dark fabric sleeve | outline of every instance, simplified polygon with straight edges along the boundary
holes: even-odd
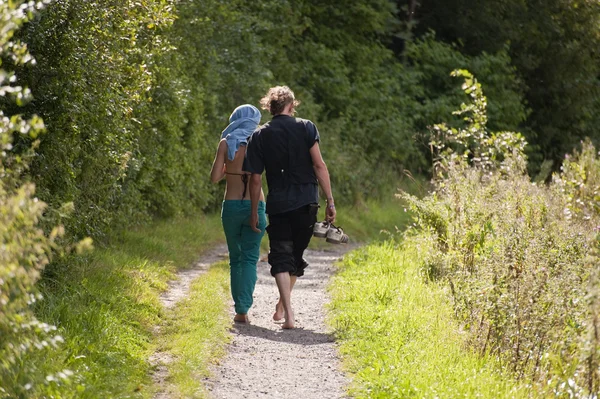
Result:
[[[313,122],[307,120],[305,124],[307,133],[306,140],[308,148],[312,148],[312,147],[315,143],[320,141],[320,136],[318,130],[316,126]]]
[[[262,174],[264,170],[264,164],[261,144],[260,143],[260,137],[255,131],[251,136],[248,142],[247,147],[246,156],[244,160],[243,166],[243,170],[255,174]]]

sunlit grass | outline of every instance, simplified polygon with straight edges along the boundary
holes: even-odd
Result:
[[[425,281],[419,271],[418,255],[412,247],[400,248],[394,242],[389,241],[372,245],[354,252],[345,258],[331,286],[332,300],[330,321],[336,331],[345,367],[353,376],[352,394],[359,398],[509,398],[528,397],[529,392],[497,369],[493,360],[470,352],[465,343],[466,338],[453,318],[453,311],[447,290],[439,284]]]
[[[386,202],[368,201],[362,205],[354,206],[343,206],[337,209],[337,216],[335,225],[342,228],[349,236],[350,243],[354,244],[358,243],[365,244],[370,242],[387,240],[389,237],[404,229],[410,218],[409,214],[405,212],[400,201],[391,195]],[[319,250],[330,248],[333,244],[327,243],[325,239],[313,237],[311,240],[308,248]],[[268,253],[269,247],[268,235],[266,233],[261,243],[261,252],[265,254]],[[319,221],[324,219],[324,212],[323,207],[319,210]]]
[[[191,287],[189,296],[178,304],[173,311],[169,313],[163,327],[164,331],[161,337],[160,350],[170,353],[173,357],[173,362],[168,365],[169,372],[170,398],[206,398],[206,392],[203,386],[203,378],[209,376],[209,365],[217,359],[224,355],[225,345],[230,337],[228,329],[231,325],[231,320],[229,316],[229,269],[226,261],[215,265],[204,275],[194,281]]]
[[[40,286],[45,298],[36,309],[39,318],[58,327],[65,342],[51,358],[37,360],[43,362],[63,362],[65,367],[77,372],[72,385],[63,387],[66,393],[79,388],[78,398],[148,398],[152,396],[151,367],[147,359],[156,350],[152,331],[163,315],[158,295],[167,288],[167,282],[175,277],[176,269],[187,268],[209,247],[224,239],[218,214],[162,221],[145,227],[116,234],[105,248],[97,248],[91,255],[69,258],[48,268]]]
[[[359,204],[342,206],[337,209],[337,215],[335,225],[341,227],[349,236],[351,242],[366,244],[373,242],[382,242],[399,232],[404,230],[410,219],[410,215],[406,211],[402,202],[396,197],[397,187],[418,196],[423,195],[426,190],[427,183],[421,179],[413,180],[406,178],[397,183],[396,187],[377,198],[368,198]],[[326,248],[331,245],[322,240],[314,239],[311,242],[311,248]],[[324,219],[325,212],[323,208],[319,212],[320,220]]]

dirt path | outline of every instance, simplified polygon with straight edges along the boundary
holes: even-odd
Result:
[[[282,330],[279,324],[273,323],[272,316],[278,295],[274,280],[269,273],[269,266],[265,261],[258,264],[259,277],[254,295],[255,301],[249,314],[251,321],[250,325],[235,324],[232,329],[233,340],[228,349],[228,353],[219,366],[214,368],[212,378],[205,381],[213,399],[254,398],[270,398],[333,399],[346,397],[344,387],[349,383],[341,371],[335,343],[324,322],[327,301],[326,286],[335,269],[333,265],[350,247],[333,245],[326,251],[307,251],[305,257],[310,264],[305,276],[298,280],[292,298],[295,311],[297,329],[291,330]]]

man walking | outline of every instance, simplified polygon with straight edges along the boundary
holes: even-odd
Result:
[[[304,270],[308,265],[303,258],[303,254],[310,241],[317,218],[320,185],[327,199],[326,220],[332,224],[335,220],[336,214],[328,170],[320,151],[318,130],[312,121],[293,117],[295,109],[299,102],[295,100],[294,93],[286,86],[277,86],[270,89],[265,97],[261,99],[262,108],[269,110],[273,117],[271,121],[255,131],[248,142],[245,170],[251,173],[250,183],[251,211],[250,224],[258,234],[258,206],[262,183],[261,174],[266,171],[268,191],[266,209],[269,219],[267,230],[270,246],[268,260],[280,294],[273,319],[277,321],[285,318],[283,329],[294,328],[294,315],[291,303],[291,293],[297,278],[304,274]]]

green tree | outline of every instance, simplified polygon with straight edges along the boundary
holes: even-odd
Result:
[[[162,54],[170,50],[169,42],[161,34],[174,20],[173,3],[169,1],[134,2],[110,1],[91,2],[76,0],[69,0],[54,3],[28,24],[20,37],[29,44],[32,53],[38,61],[36,67],[22,72],[23,79],[36,93],[36,97],[27,108],[27,112],[36,112],[43,116],[51,133],[42,139],[38,154],[32,166],[32,175],[39,188],[39,195],[53,208],[65,201],[74,201],[77,211],[67,223],[68,231],[78,235],[102,235],[124,205],[131,205],[130,213],[144,214],[145,208],[140,200],[132,204],[132,199],[139,197],[139,189],[131,185],[129,177],[145,162],[138,150],[138,139],[144,134],[137,111],[150,101],[149,93],[155,82],[152,69]]]
[[[600,44],[598,25],[600,21],[600,3],[594,0],[586,0],[574,2],[566,0],[493,0],[489,1],[443,0],[420,0],[415,16],[418,23],[414,33],[418,36],[425,34],[431,29],[435,30],[437,38],[445,42],[460,43],[460,51],[466,54],[475,55],[484,52],[493,53],[502,49],[508,43],[510,57],[525,85],[525,98],[532,111],[522,129],[526,135],[531,146],[530,157],[533,162],[533,169],[537,169],[543,159],[554,160],[556,168],[561,158],[585,137],[589,136],[597,142],[600,137],[596,128],[598,120],[600,101],[600,62],[597,50]],[[397,3],[404,6],[407,1],[401,0]]]

